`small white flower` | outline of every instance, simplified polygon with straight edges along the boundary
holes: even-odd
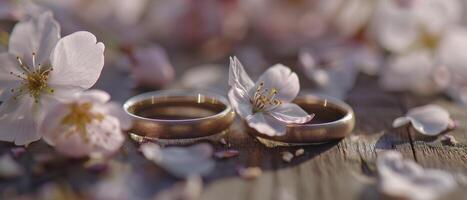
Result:
[[[397,118],[393,122],[393,127],[400,127],[410,123],[419,133],[430,136],[435,136],[447,130],[452,123],[449,114],[446,110],[436,105],[430,104],[427,105],[410,109],[406,116]]]
[[[126,130],[131,127],[131,120],[124,112],[120,105],[110,102],[109,104],[110,96],[106,92],[98,90],[91,90],[83,92],[76,93],[70,98],[59,103],[48,111],[40,130],[44,135],[44,140],[51,145],[55,146],[56,150],[66,155],[73,157],[82,157],[90,155],[98,155],[107,156],[118,150],[123,143],[124,137],[122,133],[122,129]]]
[[[74,92],[89,88],[94,85],[100,75],[104,62],[104,45],[97,42],[96,37],[88,32],[77,32],[60,39],[60,28],[50,12],[45,12],[37,17],[33,17],[25,21],[19,22],[14,28],[10,37],[8,53],[0,53],[0,88],[5,89],[0,98],[1,103],[0,108],[0,141],[13,141],[18,145],[24,145],[39,139],[41,136],[38,131],[38,127],[44,116],[44,111],[52,100],[63,98]]]
[[[305,123],[311,120],[314,116],[308,114],[296,104],[291,103],[299,93],[300,88],[297,74],[293,73],[289,68],[281,64],[276,64],[263,73],[255,84],[245,71],[244,68],[238,59],[235,57],[230,59],[229,80],[229,84],[231,88],[228,95],[232,106],[241,117],[246,120],[249,126],[255,129],[259,132],[270,136],[283,135],[286,133],[286,124],[291,123],[300,124]]]
[[[377,158],[377,166],[379,177],[379,187],[382,193],[397,198],[419,200],[426,200],[437,199],[442,195],[451,192],[457,185],[454,179],[450,174],[440,170],[428,169],[424,169],[413,161],[403,159],[402,155],[398,152],[394,151],[387,151]]]
[[[214,169],[215,163],[212,157],[213,153],[213,149],[211,145],[205,143],[201,144],[194,145],[189,147],[172,147],[162,148],[158,145],[153,143],[146,143],[141,145],[140,149],[144,156],[177,177],[182,178],[188,177],[190,176],[205,175]]]

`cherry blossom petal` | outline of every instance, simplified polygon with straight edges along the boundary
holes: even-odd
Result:
[[[254,129],[260,133],[265,134],[269,136],[281,136],[286,134],[286,123],[278,120],[271,116],[263,114],[264,113],[256,113],[256,114],[248,116],[246,120],[249,126]]]
[[[54,89],[53,98],[64,102],[69,101],[74,99],[74,96],[83,91],[81,88],[78,88],[74,86],[69,86],[57,85],[49,84],[50,87]]]
[[[59,136],[54,134],[60,134],[59,131],[56,131],[57,127],[60,127],[64,132],[68,132],[62,127],[61,127],[61,123],[64,117],[69,114],[69,108],[67,104],[63,103],[59,103],[52,106],[47,111],[47,112],[46,116],[42,122],[39,128],[40,130],[43,134],[43,140],[50,145],[55,145],[56,140]],[[70,128],[72,127],[68,127],[66,128]]]
[[[314,114],[309,115],[309,114],[297,105],[292,103],[287,103],[279,106],[275,109],[270,112],[271,116],[283,122],[290,123],[302,124],[310,121],[314,116]]]
[[[116,118],[108,114],[101,122],[96,122],[90,125],[88,125],[87,129],[90,139],[92,146],[92,153],[99,153],[105,156],[109,156],[118,150],[122,145],[125,139],[121,130],[120,121]]]
[[[122,130],[129,130],[132,126],[132,120],[128,114],[124,111],[121,105],[113,102],[110,102],[102,106],[105,108],[105,112],[113,116],[119,120],[120,126]]]
[[[373,9],[375,2],[371,0],[348,0],[340,5],[340,10],[336,13],[335,20],[336,25],[340,32],[345,36],[353,36],[365,26],[371,18],[373,13],[374,9]]]
[[[459,103],[465,105],[467,105],[467,85],[455,83],[454,84],[450,86],[446,92],[447,95],[454,100]]]
[[[302,51],[299,56],[301,64],[304,66],[305,74],[316,86],[314,93],[317,93],[326,95],[341,99],[344,99],[346,96],[348,91],[354,86],[356,78],[358,74],[358,70],[355,64],[356,60],[362,60],[359,58],[354,58],[354,56],[349,56],[341,58],[339,57],[331,62],[336,63],[331,66],[321,66],[315,65],[316,61],[315,61],[313,56],[310,52]],[[329,54],[336,52],[340,52],[339,48],[337,51],[330,51]]]
[[[446,110],[439,106],[431,104],[423,106],[414,108],[409,110],[405,117],[396,118],[392,125],[395,127],[399,127],[409,123],[411,123],[416,130],[422,134],[431,136],[435,136],[441,133],[447,129],[452,120],[450,118],[449,114]]]
[[[84,137],[83,137],[82,133],[76,131],[75,127],[66,125],[60,125],[49,133],[49,141],[52,140],[57,151],[71,157],[83,157],[96,154],[99,154],[103,156],[109,156],[119,149],[123,143],[124,137],[120,130],[119,121],[115,118],[111,116],[106,116],[102,121],[96,122],[86,125],[86,132]],[[83,139],[86,136],[88,140]]]
[[[53,70],[50,74],[49,84],[53,86],[71,86],[83,89],[89,88],[95,84],[101,73],[104,63],[104,44],[97,41],[96,37],[92,33],[81,31],[69,35],[59,40],[50,58],[52,63]]]
[[[387,67],[381,76],[380,83],[385,90],[392,91],[404,91],[408,90],[420,94],[431,94],[439,92],[447,86],[443,84],[443,82],[437,81],[433,74],[433,73],[439,70],[434,65],[434,61],[429,51],[421,50],[417,50],[404,55],[391,57]]]
[[[467,57],[465,53],[467,50],[467,29],[458,27],[449,29],[440,42],[439,47],[437,50],[437,54],[439,62],[445,65],[454,75],[462,77],[461,79],[465,79],[464,77],[467,77]]]
[[[88,90],[85,92],[78,93],[79,97],[77,97],[81,100],[95,102],[103,104],[108,102],[109,101],[111,97],[110,96],[107,92],[101,90],[93,89],[92,90]]]
[[[228,95],[230,103],[233,108],[236,112],[238,114],[243,118],[245,118],[250,115],[252,114],[252,107],[250,101],[250,100],[247,94],[243,92],[243,90],[234,87],[230,90]]]
[[[417,9],[415,9],[417,15],[420,22],[423,26],[423,28],[431,34],[438,35],[447,30],[451,28],[450,26],[459,22],[462,14],[462,9],[459,0],[445,0],[441,1],[437,0],[424,0],[417,2]]]
[[[36,52],[36,64],[49,65],[49,56],[60,38],[60,25],[54,20],[51,12],[46,12],[36,17],[31,18],[25,21],[19,22],[12,31],[9,43],[9,53],[23,58],[23,62],[27,63],[32,69],[32,53]]]
[[[1,106],[0,129],[0,140],[3,141],[13,142],[17,145],[26,145],[41,138],[37,128],[38,124],[36,116],[37,113],[31,113],[34,109],[35,104],[33,99],[27,96],[26,97],[20,98],[16,100],[12,99],[3,103]]]
[[[413,5],[409,5],[406,7],[401,6],[397,1],[387,0],[382,1],[378,1],[373,22],[372,24],[372,28],[377,40],[383,47],[392,52],[400,53],[406,51],[417,40],[419,32],[419,28],[416,16],[416,14],[413,10]]]
[[[284,102],[290,102],[294,100],[298,94],[300,89],[299,80],[297,74],[291,71],[291,69],[281,64],[276,64],[263,73],[260,77],[256,84],[256,88],[260,83],[264,83],[264,87],[270,89],[275,88],[278,92],[276,98]]]
[[[306,71],[310,71],[315,70],[317,66],[317,62],[315,58],[311,53],[304,49],[301,49],[298,55],[298,58],[300,63],[304,68]]]
[[[414,162],[409,160],[404,160],[401,154],[395,151],[387,151],[377,158],[377,165],[379,177],[379,189],[385,194],[397,198],[420,200],[426,200],[437,199],[442,195],[450,192],[456,187],[456,183],[454,179],[450,174],[440,170],[428,169],[424,169]]]
[[[146,143],[142,144],[140,148],[144,156],[149,160],[154,162],[172,174],[178,177],[182,178],[191,176],[196,175],[205,175],[209,173],[214,168],[215,164],[214,160],[211,158],[213,153],[213,149],[211,145],[205,143],[201,144],[194,145],[189,147],[172,147],[162,148],[156,144],[152,143]]]
[[[18,75],[22,73],[22,72],[19,67],[19,63],[18,62],[14,56],[8,53],[0,53],[0,88],[10,88],[14,83],[18,84],[22,80],[16,76],[12,75],[11,73],[17,74]]]
[[[245,71],[244,67],[236,57],[232,57],[234,58],[230,58],[229,74],[229,78],[228,82],[231,87],[236,87],[242,90],[247,93],[251,90],[250,89],[254,87],[254,83],[253,82],[249,76]]]
[[[134,56],[129,60],[133,61],[131,65],[131,69],[132,77],[135,81],[138,86],[142,86],[152,88],[160,88],[172,82],[175,77],[175,71],[172,65],[169,60],[168,55],[162,47],[155,45],[143,48],[135,48],[130,56]]]
[[[383,64],[383,56],[381,50],[372,46],[364,45],[357,49],[351,51],[355,51],[352,55],[353,62],[359,70],[366,74],[371,75],[379,75],[379,73]]]

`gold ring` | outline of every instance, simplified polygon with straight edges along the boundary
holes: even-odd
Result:
[[[124,109],[133,119],[133,126],[130,132],[148,139],[161,139],[165,140],[180,139],[190,139],[207,137],[218,133],[225,132],[234,121],[235,114],[226,98],[220,95],[204,91],[168,90],[164,91],[158,91],[141,94],[131,98],[124,103]]]
[[[250,135],[254,136],[264,143],[276,142],[278,144],[274,144],[271,146],[297,145],[323,143],[337,140],[343,138],[351,133],[355,125],[355,118],[353,110],[349,105],[338,99],[316,95],[306,94],[308,95],[301,95],[294,100],[295,103],[309,113],[314,113],[315,117],[309,122],[305,124],[291,124],[287,125],[287,131],[285,135],[281,136],[270,136],[262,134],[247,126],[247,130]]]

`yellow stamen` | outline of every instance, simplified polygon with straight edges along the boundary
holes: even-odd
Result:
[[[86,129],[86,126],[91,123],[95,120],[100,122],[104,119],[104,115],[92,111],[93,104],[88,102],[87,103],[83,103],[81,104],[77,103],[73,103],[69,104],[69,114],[64,117],[61,122],[61,124],[66,125],[74,126],[75,130],[76,131],[72,131],[66,136],[70,136],[71,133],[76,132],[80,133],[80,134],[85,142],[88,142],[89,140]]]
[[[24,64],[20,57],[17,57],[18,64],[19,68],[23,71],[20,75],[12,72],[10,72],[11,75],[16,77],[22,80],[19,88],[9,90],[13,93],[15,93],[14,98],[15,99],[25,94],[29,94],[34,99],[37,104],[40,100],[40,96],[44,93],[52,93],[55,91],[48,86],[48,77],[53,68],[50,67],[42,69],[41,64],[38,64],[39,68],[36,68],[36,54],[34,51],[32,54],[33,69],[32,70]]]
[[[255,113],[263,111],[267,109],[272,109],[275,107],[279,106],[282,102],[274,96],[276,96],[278,92],[277,88],[272,88],[270,91],[266,88],[264,88],[264,84],[262,81],[258,86],[258,87],[251,101],[253,106],[253,108],[252,112]]]

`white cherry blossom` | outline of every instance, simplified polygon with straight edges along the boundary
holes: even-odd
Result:
[[[8,53],[0,53],[0,87],[4,91],[0,97],[1,104],[0,109],[0,140],[13,142],[18,145],[26,145],[41,138],[38,127],[44,116],[44,112],[49,104],[55,100],[61,99],[76,91],[87,89],[94,85],[100,75],[104,62],[104,43],[98,43],[96,37],[91,33],[82,31],[60,38],[60,27],[49,11],[18,23],[14,28],[10,37]]]
[[[439,38],[456,25],[460,18],[460,5],[458,0],[425,0],[421,1],[415,0],[382,0],[377,3],[372,25],[372,30],[377,40],[383,47],[392,52],[401,53],[408,51],[412,48],[419,46],[434,45]]]
[[[255,84],[245,71],[244,68],[238,59],[235,57],[230,59],[229,80],[229,84],[231,88],[228,95],[231,104],[237,113],[241,117],[247,122],[249,126],[261,133],[271,136],[282,135],[286,134],[286,124],[301,124],[310,121],[314,116],[307,113],[297,105],[292,102],[298,94],[300,89],[298,76],[287,67],[281,64],[277,64],[271,67],[262,74]]]
[[[402,1],[390,0],[385,0],[378,3],[373,25],[373,31],[378,42],[386,49],[392,53],[382,77],[381,83],[384,88],[391,91],[410,91],[420,94],[431,94],[445,92],[456,100],[464,101],[466,94],[466,85],[465,78],[467,74],[467,29],[459,25],[461,12],[459,0],[438,1],[434,0],[419,1],[407,0]]]
[[[107,156],[118,150],[123,143],[124,139],[122,129],[126,130],[131,127],[131,119],[124,112],[120,105],[109,101],[111,97],[106,92],[98,90],[90,90],[88,91],[75,93],[69,99],[64,100],[50,108],[40,129],[44,136],[45,141],[56,148],[59,152],[72,157],[82,157],[90,155],[92,156],[97,155]]]

